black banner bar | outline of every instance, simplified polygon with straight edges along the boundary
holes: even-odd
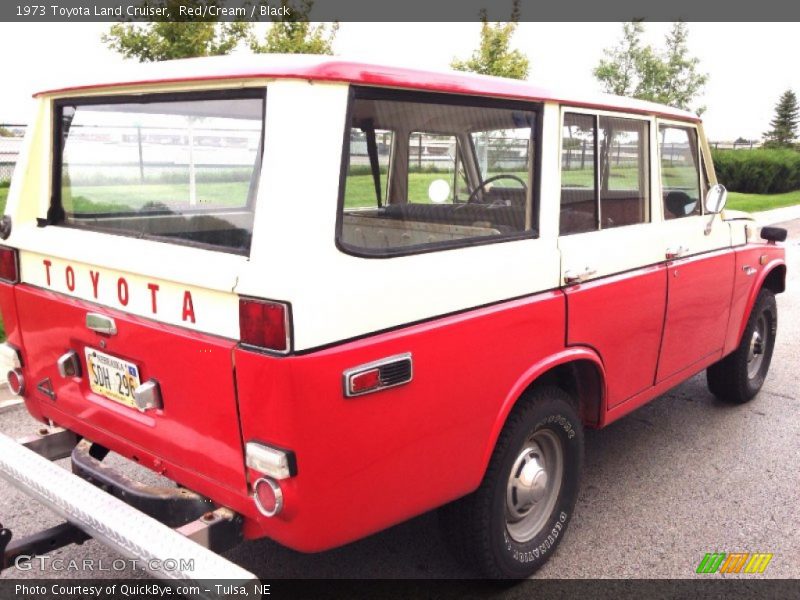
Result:
[[[763,598],[796,598],[800,592],[800,580],[763,580],[758,574],[735,579],[724,579],[717,575],[707,575],[696,579],[678,580],[609,579],[597,580],[528,580],[521,582],[491,582],[479,580],[334,580],[327,579],[291,580],[262,580],[261,584],[248,586],[222,581],[175,582],[168,583],[146,579],[65,579],[52,580],[32,579],[0,580],[0,598],[14,598],[18,600],[82,600],[90,598],[98,600],[176,598],[214,593],[226,598],[276,600],[412,600],[420,598],[442,600],[540,600],[582,598],[618,600],[705,599],[729,600]]]
[[[19,0],[3,0],[0,4],[0,21],[15,22],[106,22],[125,21],[142,22],[162,20],[191,22],[204,20],[269,22],[283,17],[297,18],[297,13],[291,14],[291,6],[301,6],[301,0],[289,0],[286,6],[279,0]],[[800,21],[800,3],[784,0],[761,0],[757,2],[719,2],[688,0],[651,1],[635,0],[574,0],[567,2],[548,0],[521,0],[521,22],[616,22],[643,19],[648,21],[747,22]],[[478,20],[481,9],[486,9],[490,21],[508,21],[511,11],[511,0],[316,0],[307,19],[319,22],[473,22]]]

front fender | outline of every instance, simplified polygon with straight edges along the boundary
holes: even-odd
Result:
[[[740,343],[750,315],[759,293],[763,287],[767,279],[774,270],[783,266],[785,278],[785,272],[786,264],[783,256],[771,255],[766,265],[759,271],[758,276],[750,290],[745,307],[744,315],[738,329],[736,347]]]

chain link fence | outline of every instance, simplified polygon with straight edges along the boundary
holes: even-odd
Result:
[[[21,148],[26,126],[21,124],[12,124],[0,123],[0,185],[10,181],[13,174],[14,168]]]

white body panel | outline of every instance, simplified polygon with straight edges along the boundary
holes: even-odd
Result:
[[[349,84],[283,79],[260,82],[267,87],[264,154],[249,257],[185,246],[56,226],[38,227],[35,219],[45,217],[50,197],[51,97],[40,97],[35,125],[28,137],[6,211],[15,222],[8,244],[21,249],[21,279],[27,283],[145,317],[238,340],[238,296],[249,296],[288,302],[292,305],[294,350],[303,351],[410,323],[563,286],[563,270],[594,267],[598,277],[662,261],[671,239],[685,239],[694,253],[730,245],[729,226],[717,218],[710,237],[702,233],[707,216],[663,222],[655,143],[650,144],[653,159],[651,208],[652,222],[559,238],[561,105],[550,101],[544,106],[539,227],[538,237],[388,258],[362,258],[345,253],[334,244]],[[197,322],[184,319],[182,301],[187,290],[191,293]],[[121,305],[116,282],[121,277],[127,281],[130,297],[127,305]],[[150,284],[159,285],[159,310],[153,313]],[[101,272],[101,283],[95,296],[90,271]],[[65,273],[68,266],[75,272],[75,288],[69,289]],[[50,284],[47,280],[43,260],[52,261]],[[225,86],[219,81],[206,84],[217,90]],[[130,93],[131,89],[121,88],[112,93]]]
[[[267,139],[250,264],[244,269],[236,290],[241,294],[292,302],[295,350],[303,350],[416,321],[558,287],[559,256],[553,236],[390,258],[360,258],[344,253],[335,247],[336,217],[348,86],[278,81],[270,85],[267,98]]]

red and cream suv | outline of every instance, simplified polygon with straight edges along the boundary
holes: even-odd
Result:
[[[573,96],[506,79],[385,67],[325,58],[274,56],[193,60],[142,66],[133,73],[41,92],[2,224],[0,306],[9,336],[4,352],[15,364],[8,378],[33,416],[84,440],[71,453],[79,476],[97,481],[102,457],[110,450],[159,472],[200,500],[174,528],[214,508],[247,540],[265,536],[310,553],[347,543],[439,506],[449,538],[484,576],[526,578],[551,556],[573,516],[581,472],[585,427],[602,428],[704,369],[713,395],[729,403],[753,400],[767,376],[778,326],[774,295],[785,290],[783,230],[757,227],[746,215],[722,211],[727,193],[717,184],[703,128],[697,116],[665,106],[611,96]],[[0,475],[61,512],[83,531],[121,548],[80,515],[63,509],[65,480],[39,491],[13,465],[34,451],[8,442],[0,454]],[[112,492],[132,483],[105,481]],[[86,503],[101,503],[99,488]]]

